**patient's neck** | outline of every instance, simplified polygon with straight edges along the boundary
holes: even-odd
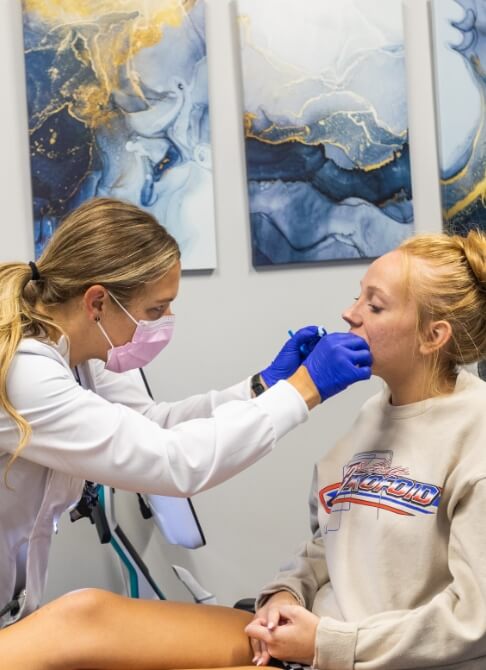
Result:
[[[441,379],[434,383],[429,371],[414,372],[408,376],[402,376],[401,379],[392,379],[386,380],[391,392],[390,403],[395,406],[406,405],[419,402],[434,397],[451,394],[454,390],[455,386],[456,378],[446,379]]]

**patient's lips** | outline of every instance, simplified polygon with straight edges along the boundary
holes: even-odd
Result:
[[[361,328],[351,328],[353,327],[349,328],[348,332],[357,336],[360,337],[368,343],[372,356],[372,364],[371,368],[373,372],[375,362],[373,352],[369,339],[365,334],[364,332],[361,332]]]

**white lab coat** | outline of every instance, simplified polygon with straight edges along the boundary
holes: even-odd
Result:
[[[280,382],[258,398],[250,399],[249,380],[224,390],[195,396],[176,403],[154,403],[141,385],[138,371],[118,374],[105,371],[102,361],[91,361],[78,367],[82,386],[77,383],[69,366],[66,340],[62,338],[57,346],[29,338],[22,341],[8,373],[7,390],[10,401],[32,426],[32,438],[9,472],[7,488],[4,481],[4,468],[20,440],[15,424],[5,412],[0,411],[0,610],[20,590],[25,589],[25,599],[18,615],[1,617],[0,626],[5,626],[35,610],[40,604],[46,579],[49,547],[53,531],[61,514],[79,500],[85,479],[123,489],[163,495],[187,496],[211,487],[231,477],[271,451],[277,439],[307,418],[308,410],[300,394],[288,382]]]

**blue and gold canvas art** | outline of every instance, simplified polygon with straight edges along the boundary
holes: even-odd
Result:
[[[413,211],[409,151],[403,26],[401,0],[237,0],[243,84],[245,144],[253,259],[254,266],[375,257],[390,250],[413,232]]]
[[[448,232],[464,234],[473,227],[486,231],[486,132],[484,116],[485,112],[486,82],[486,0],[435,0],[432,5],[438,139],[442,202],[444,226]]]
[[[99,196],[112,197],[129,201],[151,212],[176,238],[181,246],[183,269],[214,268],[216,263],[212,163],[211,158],[204,0],[23,0],[24,38],[34,216],[35,248],[39,255],[63,216],[88,198]]]

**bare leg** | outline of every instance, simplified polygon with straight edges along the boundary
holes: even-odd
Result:
[[[220,667],[208,668],[200,669],[202,668],[182,669],[177,668],[172,670],[255,670],[256,666],[253,665],[243,666],[236,666]],[[119,670],[115,667],[111,668],[95,669],[97,670]],[[138,670],[138,665],[137,668],[133,668],[133,670]],[[271,670],[276,670],[272,666]],[[91,668],[88,670],[96,670]],[[162,666],[158,666],[162,669]],[[79,670],[84,670],[83,668]]]
[[[10,627],[0,631],[0,656],[2,667],[26,670],[161,670],[183,668],[218,668],[251,665],[252,652],[243,627],[253,618],[249,613],[229,608],[170,602],[136,600],[95,589],[85,589],[64,596],[46,605],[36,612]]]

